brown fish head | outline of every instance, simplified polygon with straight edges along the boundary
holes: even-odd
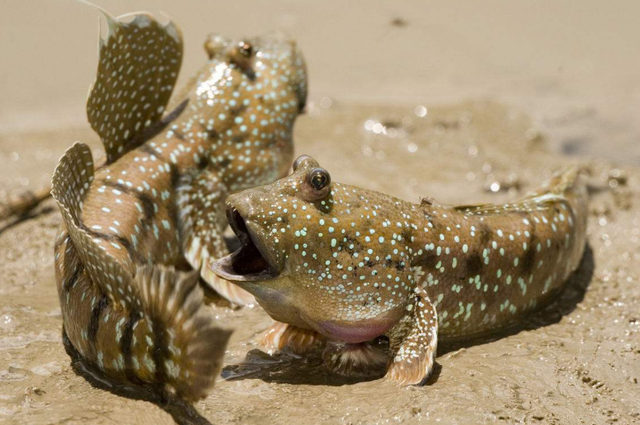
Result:
[[[227,212],[230,225],[243,243],[239,250],[215,262],[211,267],[217,275],[240,286],[254,295],[260,304],[274,319],[303,327],[314,329],[330,337],[352,342],[364,341],[384,333],[401,315],[412,283],[407,256],[408,247],[383,225],[400,214],[395,199],[351,186],[332,182],[329,173],[310,157],[302,156],[295,162],[293,174],[270,185],[252,189],[230,196],[227,200]]]
[[[197,105],[201,112],[200,122],[211,128],[210,137],[215,144],[211,160],[221,168],[225,177],[225,183],[234,191],[269,183],[286,175],[293,159],[293,143],[292,132],[295,119],[305,106],[307,93],[307,81],[305,61],[295,42],[283,35],[272,35],[238,40],[211,35],[204,44],[210,58],[196,85]]]
[[[254,80],[260,76],[256,72],[262,70],[266,81],[271,76],[285,83],[288,88],[294,91],[298,102],[297,112],[302,113],[306,105],[308,85],[307,81],[306,64],[302,53],[293,39],[282,33],[275,33],[247,39],[234,39],[218,34],[210,34],[205,41],[204,47],[212,62],[221,62],[230,63],[246,74],[249,79]]]

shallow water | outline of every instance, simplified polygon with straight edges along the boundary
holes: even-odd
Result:
[[[640,421],[640,268],[639,168],[631,166],[617,166],[605,161],[562,156],[518,109],[491,102],[467,102],[444,106],[411,104],[403,107],[361,105],[320,99],[309,105],[308,113],[299,120],[295,133],[297,153],[313,155],[332,175],[332,179],[375,189],[412,201],[429,196],[443,203],[501,202],[519,196],[562,166],[579,163],[589,167],[592,198],[589,232],[590,249],[576,277],[554,305],[526,321],[521,328],[500,337],[468,345],[441,347],[436,377],[424,388],[399,388],[381,379],[364,382],[340,379],[325,372],[318,357],[300,358],[293,356],[270,357],[256,351],[258,337],[272,322],[259,308],[236,310],[211,306],[211,315],[235,330],[226,358],[226,367],[210,396],[195,406],[211,423],[494,423],[632,423]],[[109,423],[172,424],[171,416],[148,402],[128,400],[94,388],[73,372],[60,340],[61,321],[53,275],[52,246],[60,217],[56,210],[1,230],[0,250],[5,260],[0,265],[0,423]],[[0,140],[0,194],[39,185],[48,180],[58,158],[73,141],[82,140],[97,148],[96,136],[85,128],[52,132],[4,134]],[[50,200],[41,208],[54,209]],[[241,365],[249,351],[248,364]]]

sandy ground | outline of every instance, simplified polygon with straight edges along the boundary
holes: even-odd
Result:
[[[296,135],[300,152],[311,153],[330,170],[334,179],[374,188],[411,200],[428,195],[441,202],[499,202],[529,189],[552,171],[569,163],[585,163],[591,171],[592,213],[589,222],[591,248],[579,272],[557,303],[525,323],[520,331],[493,341],[479,341],[467,347],[443,347],[439,358],[440,372],[428,387],[401,389],[381,379],[369,382],[346,382],[326,374],[317,358],[303,359],[251,356],[251,366],[236,367],[250,350],[256,349],[257,337],[271,322],[259,308],[236,311],[214,306],[211,313],[236,330],[226,361],[230,365],[223,374],[231,379],[219,382],[210,396],[196,406],[212,423],[374,423],[405,422],[480,423],[500,420],[510,423],[631,423],[640,420],[640,298],[638,262],[640,258],[640,221],[637,202],[640,171],[633,167],[616,168],[603,161],[569,160],[551,152],[525,115],[495,103],[481,102],[430,108],[426,117],[416,117],[414,109],[334,104],[328,108],[314,108],[300,121]],[[52,269],[52,244],[60,218],[55,210],[4,230],[0,237],[0,248],[6,259],[0,267],[2,306],[0,312],[0,420],[17,423],[172,423],[168,415],[151,404],[127,400],[93,388],[73,372],[60,342],[60,317]],[[17,173],[35,179],[52,167],[71,139],[96,140],[87,130],[50,135],[30,134],[2,138],[2,166],[5,173]],[[386,123],[386,134],[365,129],[380,130],[379,123]],[[52,201],[42,207],[53,210]]]
[[[381,379],[365,382],[343,381],[325,373],[318,358],[268,357],[255,352],[259,335],[271,322],[259,308],[236,311],[210,306],[217,319],[236,329],[227,355],[227,366],[213,393],[195,407],[212,423],[516,423],[640,423],[640,245],[639,164],[640,60],[635,51],[640,32],[634,18],[639,7],[620,2],[617,8],[595,2],[535,2],[535,6],[496,1],[448,6],[421,3],[355,2],[350,8],[280,0],[264,7],[242,0],[232,6],[201,0],[179,7],[165,2],[104,2],[116,14],[138,9],[165,10],[184,28],[188,56],[182,75],[187,76],[201,60],[200,41],[211,30],[237,35],[283,28],[296,35],[308,58],[312,90],[309,112],[298,121],[295,135],[297,152],[311,154],[330,170],[333,179],[375,189],[413,201],[428,195],[443,203],[501,202],[528,191],[555,170],[569,164],[584,164],[591,173],[590,249],[567,290],[551,307],[531,317],[522,327],[496,339],[440,348],[438,372],[426,387],[401,389]],[[61,320],[53,274],[53,239],[61,218],[50,200],[42,206],[36,218],[18,223],[0,223],[0,399],[0,423],[100,423],[171,424],[171,417],[153,404],[122,398],[95,388],[73,372],[60,340]],[[59,157],[74,140],[88,142],[100,152],[97,139],[84,122],[84,98],[95,69],[95,12],[78,4],[40,0],[24,4],[9,2],[0,19],[0,202],[10,193],[46,184]],[[248,365],[240,365],[249,351]]]

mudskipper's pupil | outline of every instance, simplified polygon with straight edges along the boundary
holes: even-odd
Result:
[[[312,187],[316,190],[321,190],[325,188],[330,183],[330,178],[327,172],[323,170],[319,170],[317,171],[313,171],[310,179],[310,183]]]
[[[314,187],[319,190],[323,188],[324,188],[326,180],[326,176],[319,174],[318,174],[313,177],[312,182]]]

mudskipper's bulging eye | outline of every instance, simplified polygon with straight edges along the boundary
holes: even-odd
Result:
[[[252,56],[253,52],[253,46],[247,41],[241,41],[238,46],[238,53],[239,53],[246,58],[248,58]]]
[[[236,66],[252,81],[254,81],[256,77],[253,67],[253,62],[255,50],[251,43],[247,41],[241,41],[230,51],[229,55],[230,62]]]
[[[314,168],[308,173],[307,178],[308,183],[310,184],[312,188],[318,191],[322,191],[324,189],[329,186],[331,180],[329,173],[325,170],[321,168]]]
[[[302,164],[304,162],[309,159],[311,159],[311,157],[307,155],[302,155],[298,157],[293,164],[293,171],[296,171]]]
[[[300,197],[309,202],[315,202],[325,198],[329,194],[331,179],[329,174],[324,168],[312,168],[306,175],[305,180],[301,187]]]

